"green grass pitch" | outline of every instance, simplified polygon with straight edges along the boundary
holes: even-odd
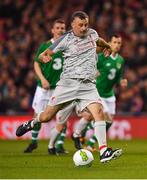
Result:
[[[48,155],[47,150],[48,141],[40,141],[39,146],[37,150],[30,154],[24,154],[23,152],[24,148],[28,145],[29,141],[19,141],[21,140],[14,141],[10,141],[0,140],[0,179],[8,179],[12,178],[19,179],[76,179],[108,179],[106,178],[113,179],[136,179],[140,179],[147,178],[147,140],[114,141],[109,141],[109,145],[113,147],[119,147],[123,149],[123,155],[118,159],[102,165],[99,161],[99,156],[97,152],[93,153],[95,159],[92,166],[88,168],[75,168],[72,160],[72,157],[75,151],[73,144],[71,140],[66,140],[65,144],[65,148],[69,151],[69,155],[55,156]]]

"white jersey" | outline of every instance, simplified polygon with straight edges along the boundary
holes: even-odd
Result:
[[[99,36],[98,35],[96,31],[92,29],[89,29],[85,37],[81,37],[75,36],[73,32],[72,31],[68,32],[60,38],[52,45],[48,48],[50,49],[55,53],[62,50],[64,56],[63,73],[62,71],[61,78],[75,78],[84,79],[95,80],[96,70],[97,70],[96,67],[96,40],[97,42]]]

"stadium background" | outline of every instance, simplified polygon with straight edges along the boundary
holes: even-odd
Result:
[[[26,120],[26,115],[32,115],[33,112],[31,106],[34,93],[36,86],[36,78],[33,69],[33,61],[35,53],[40,43],[50,38],[51,36],[50,30],[52,22],[57,18],[63,18],[67,23],[67,28],[69,29],[69,23],[71,15],[74,11],[79,10],[87,12],[90,17],[90,26],[94,28],[99,34],[102,37],[107,40],[112,33],[121,34],[123,41],[123,46],[120,54],[125,58],[125,64],[124,77],[128,79],[129,84],[127,90],[123,90],[118,87],[117,86],[116,93],[118,99],[117,104],[117,113],[119,116],[113,126],[113,132],[117,134],[112,138],[128,139],[135,137],[147,137],[147,133],[145,129],[147,126],[147,73],[147,13],[147,0],[137,1],[139,0],[129,0],[125,1],[121,0],[51,0],[34,0],[30,1],[24,0],[4,0],[0,2],[0,82],[0,138],[12,139],[15,138],[15,130],[19,123],[21,123],[20,119]],[[40,137],[46,138],[46,134],[44,134]],[[135,136],[131,135],[135,132]],[[23,115],[21,117],[17,115]]]

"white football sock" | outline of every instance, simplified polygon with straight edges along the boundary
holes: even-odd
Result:
[[[104,121],[96,121],[94,125],[94,127],[95,135],[97,139],[99,145],[100,155],[104,154],[103,153],[107,148],[106,133],[106,122]]]
[[[57,137],[60,133],[56,128],[56,127],[51,130],[51,134],[48,146],[49,149],[52,148],[56,147],[55,146],[55,141]]]
[[[79,121],[73,134],[74,137],[80,137],[81,135],[81,133],[85,128],[89,121],[88,121],[83,118],[82,117]]]

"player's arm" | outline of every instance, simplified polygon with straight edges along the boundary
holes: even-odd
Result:
[[[41,81],[42,87],[42,88],[47,89],[49,89],[50,85],[48,81],[46,79],[42,73],[39,63],[35,61],[34,64],[34,69],[36,74]]]
[[[96,72],[95,78],[98,78],[100,75],[100,73],[98,69]]]
[[[104,51],[102,50],[105,48],[97,46],[96,49],[96,53],[98,54]]]
[[[52,60],[52,55],[60,51],[62,51],[60,52],[64,51],[67,45],[66,38],[66,34],[62,36],[57,40],[50,46],[49,45],[48,49],[43,52],[39,55],[39,58],[41,62],[46,63]]]
[[[104,39],[100,38],[96,41],[97,47],[97,53],[99,51],[100,52],[101,51],[102,53],[102,50],[106,58],[108,56],[112,53],[112,48]]]
[[[47,63],[52,60],[52,55],[55,53],[50,49],[49,48],[47,49],[39,55],[39,60],[44,63]]]

